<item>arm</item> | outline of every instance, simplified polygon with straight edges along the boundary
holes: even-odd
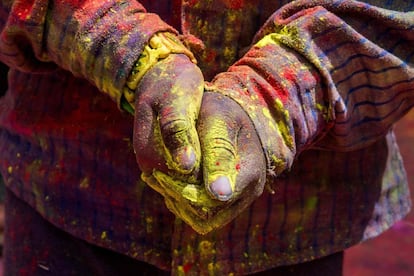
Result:
[[[201,101],[203,82],[202,74],[196,65],[192,53],[186,49],[176,36],[176,31],[164,22],[155,14],[147,13],[142,5],[133,0],[84,1],[70,0],[41,0],[31,1],[15,0],[3,0],[0,7],[1,17],[5,21],[0,21],[0,60],[12,67],[23,71],[36,72],[53,69],[59,67],[68,70],[76,76],[87,79],[102,92],[110,96],[119,106],[136,116],[135,137],[142,139],[152,139],[152,145],[157,144],[164,151],[158,152],[166,161],[161,162],[163,170],[166,162],[172,167],[184,172],[191,171],[199,160],[198,139],[192,137],[195,132],[195,121]],[[147,147],[137,149],[137,159],[143,170],[151,170],[153,155],[148,155]],[[162,116],[159,137],[151,137],[155,124],[149,124],[149,115]],[[183,81],[177,78],[187,78],[193,81],[184,88]],[[192,158],[185,159],[188,148],[192,149]],[[147,90],[155,83],[159,84],[158,90]],[[138,96],[141,99],[135,113],[135,100]],[[150,73],[152,68],[156,73],[162,71],[164,75]],[[146,137],[143,128],[151,130]],[[166,108],[173,103],[168,113]],[[181,69],[186,74],[179,74]],[[184,93],[177,94],[177,89]]]
[[[39,0],[37,1],[2,1],[2,9],[9,11],[1,33],[0,48],[0,59],[11,67],[26,71],[50,70],[56,65],[70,71],[75,75],[86,78],[102,91],[119,103],[121,95],[127,79],[136,61],[139,57],[144,47],[155,33],[163,31],[176,32],[155,14],[146,13],[144,8],[137,1],[121,1],[117,0],[107,1],[53,1]]]
[[[354,1],[295,1],[276,12],[258,34],[253,47],[226,72],[219,74],[207,87],[200,114],[198,128],[203,155],[203,172],[207,192],[197,189],[199,197],[195,199],[183,192],[186,185],[176,184],[177,192],[168,194],[169,207],[197,231],[204,233],[220,227],[233,219],[255,200],[263,191],[265,179],[263,171],[267,172],[268,182],[272,183],[275,177],[289,170],[296,157],[303,151],[309,148],[349,151],[364,147],[378,139],[388,131],[392,124],[402,116],[414,105],[413,35],[414,18],[413,14],[385,10]],[[161,182],[168,183],[164,176],[154,175]],[[231,116],[225,110],[232,105]],[[263,151],[257,154],[256,143]],[[249,156],[256,162],[249,163]],[[247,117],[253,125],[245,122]]]
[[[212,85],[238,102],[250,116],[256,127],[269,163],[269,169],[277,175],[288,168],[297,154],[310,147],[344,151],[353,150],[366,146],[387,133],[392,124],[404,115],[414,103],[413,89],[414,73],[412,57],[414,17],[412,13],[407,13],[385,10],[355,1],[341,1],[336,5],[331,1],[316,1],[311,5],[306,1],[298,1],[284,7],[273,15],[258,35],[258,41],[252,49],[227,72],[216,77]]]

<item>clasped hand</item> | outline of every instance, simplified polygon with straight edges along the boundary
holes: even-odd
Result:
[[[152,67],[145,75],[138,86],[135,110],[134,135],[134,148],[144,181],[164,197],[167,207],[199,233],[204,234],[223,226],[236,217],[262,193],[266,176],[266,167],[264,154],[256,131],[248,115],[236,102],[212,88],[205,91],[205,85],[201,71],[185,55],[173,54]]]

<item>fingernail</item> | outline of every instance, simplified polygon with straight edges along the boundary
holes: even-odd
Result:
[[[176,161],[179,166],[184,170],[188,171],[192,170],[195,164],[196,160],[196,155],[194,150],[190,145],[179,150],[178,151],[176,155]]]
[[[222,201],[226,201],[230,199],[233,193],[233,192],[231,187],[229,178],[226,176],[220,176],[208,186],[211,192],[217,199]]]

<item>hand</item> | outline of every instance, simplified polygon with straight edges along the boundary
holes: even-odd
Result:
[[[263,191],[266,178],[266,166],[264,154],[253,124],[243,109],[231,99],[218,93],[210,92],[205,92],[200,113],[197,129],[199,133],[202,151],[202,163],[204,184],[198,183],[190,184],[159,171],[144,175],[145,181],[164,196],[168,208],[198,232],[204,234],[222,226],[228,223],[238,215],[258,197]]]
[[[266,177],[266,165],[265,158],[258,135],[250,119],[244,110],[234,101],[230,98],[215,92],[205,92],[197,129],[198,129],[202,151],[202,163],[204,184],[207,190],[213,198],[225,202],[239,200],[241,196],[252,198],[250,202],[262,193]]]
[[[151,174],[155,170],[178,175],[197,174],[200,161],[200,147],[195,125],[196,120],[200,108],[204,84],[202,73],[196,65],[192,63],[186,55],[180,54],[172,54],[160,61],[147,71],[137,87],[135,106],[134,139],[134,145],[137,161],[143,173]]]

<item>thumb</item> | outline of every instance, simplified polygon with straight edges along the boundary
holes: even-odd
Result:
[[[266,167],[265,158],[260,141],[255,129],[246,112],[235,102],[231,99],[218,93],[210,92],[205,92],[204,95],[198,123],[199,136],[202,149],[203,175],[207,191],[209,191],[213,198],[223,201],[227,201],[234,200],[239,197],[244,197],[243,202],[247,204],[256,198],[262,193],[266,178]]]
[[[227,101],[223,101],[224,96],[212,97],[208,97],[209,93],[204,96],[198,127],[202,152],[203,171],[206,188],[214,198],[223,201],[227,201],[231,199],[235,191],[236,181],[238,171],[238,157],[236,149],[236,143],[239,127],[233,118],[233,113],[234,109],[229,108],[226,103]]]

